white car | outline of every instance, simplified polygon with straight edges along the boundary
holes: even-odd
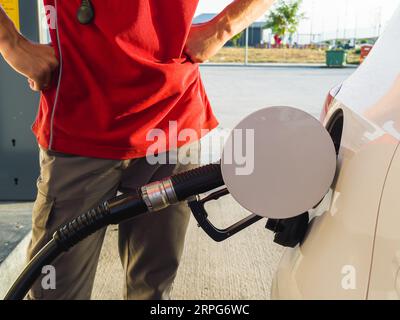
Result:
[[[300,245],[293,249],[287,249],[280,264],[274,279],[272,294],[273,299],[400,299],[400,150],[399,146],[400,134],[400,7],[368,57],[352,76],[341,85],[331,91],[323,111],[321,120],[329,131],[336,145],[338,154],[338,167],[335,180],[331,191],[321,204],[316,208],[305,239]]]

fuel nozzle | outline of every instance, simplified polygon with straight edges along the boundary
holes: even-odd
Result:
[[[286,219],[268,219],[266,226],[266,230],[267,229],[275,233],[274,242],[282,246],[287,247],[293,248],[302,243],[306,235],[308,229],[309,223],[309,214],[310,213],[306,212],[301,215]]]

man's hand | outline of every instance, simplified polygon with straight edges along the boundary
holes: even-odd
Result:
[[[46,89],[50,84],[53,72],[58,66],[58,62],[55,55],[54,49],[50,46],[32,43],[26,39],[18,32],[13,23],[8,17],[0,4],[0,53],[9,65],[19,73],[27,77],[32,90],[38,91]]]
[[[15,43],[3,46],[2,54],[7,63],[15,70],[26,77],[32,90],[39,91],[46,89],[51,83],[53,73],[59,64],[55,54],[54,50],[51,46],[32,43],[21,36]]]
[[[192,62],[197,63],[201,63],[206,61],[216,54],[222,47],[225,43],[224,39],[221,33],[217,29],[215,24],[211,23],[204,23],[206,24],[193,25],[190,31],[185,47],[185,54],[189,57]]]
[[[206,61],[216,54],[225,44],[229,40],[234,36],[242,31],[262,15],[273,4],[275,0],[235,0],[217,16],[209,22],[192,26],[184,49],[185,53],[193,62],[198,63]]]

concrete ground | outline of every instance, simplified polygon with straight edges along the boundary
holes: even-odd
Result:
[[[299,67],[269,66],[252,66],[244,67],[239,65],[231,66],[207,65],[202,68],[202,77],[215,113],[220,121],[221,126],[225,128],[232,128],[245,116],[261,108],[271,106],[293,106],[306,111],[319,118],[324,101],[330,89],[341,83],[355,71],[355,67],[351,66],[341,69],[329,69],[325,67],[304,65]]]
[[[223,243],[215,243],[197,226],[196,221],[192,218],[187,235],[185,248],[181,265],[172,292],[172,299],[192,299],[196,300],[209,299],[268,299],[270,295],[270,289],[273,273],[284,249],[272,242],[272,234],[264,228],[266,224],[263,220]],[[106,244],[103,248],[94,288],[93,299],[120,299],[123,285],[123,274],[117,251],[117,227],[111,227],[108,231]],[[219,226],[227,226],[245,216],[247,212],[238,206],[233,200],[229,198],[216,202],[209,206],[209,211],[212,221]]]
[[[172,293],[172,299],[268,299],[270,294],[271,281],[284,249],[272,243],[272,234],[264,229],[265,221],[261,221],[227,241],[222,243],[214,243],[200,230],[192,218],[188,231],[185,249],[178,275]],[[201,68],[204,83],[215,112],[220,121],[221,129],[216,131],[214,135],[220,134],[222,129],[229,130],[246,115],[263,107],[288,105],[298,107],[318,117],[326,95],[330,88],[342,82],[353,72],[355,68],[331,69],[314,66],[251,66],[247,67],[231,66],[207,66]],[[30,238],[26,236],[30,228],[30,215],[32,203],[9,204],[0,204],[0,297],[2,297],[24,264],[24,254]],[[123,282],[123,275],[117,252],[117,227],[112,226],[108,229],[107,236],[102,252],[93,295],[93,299],[120,299]],[[223,200],[212,203],[209,207],[211,218],[218,226],[226,226],[244,216],[246,212],[241,208],[228,196]],[[206,150],[203,155],[203,162],[217,161],[218,151],[210,155]],[[10,253],[19,243],[18,248]]]
[[[31,228],[31,217],[32,203],[0,203],[0,265],[8,256],[21,240],[29,231]]]

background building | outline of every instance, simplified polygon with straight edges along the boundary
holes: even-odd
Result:
[[[258,47],[262,45],[267,42],[268,36],[269,31],[264,29],[265,22],[261,21],[252,24],[249,28],[249,47]],[[205,13],[199,15],[194,18],[193,23],[197,24],[202,23],[209,21],[214,18],[218,14],[212,13]],[[237,42],[237,46],[245,46],[245,32],[243,32],[240,38]],[[229,41],[225,46],[232,46],[234,45],[232,41]]]

